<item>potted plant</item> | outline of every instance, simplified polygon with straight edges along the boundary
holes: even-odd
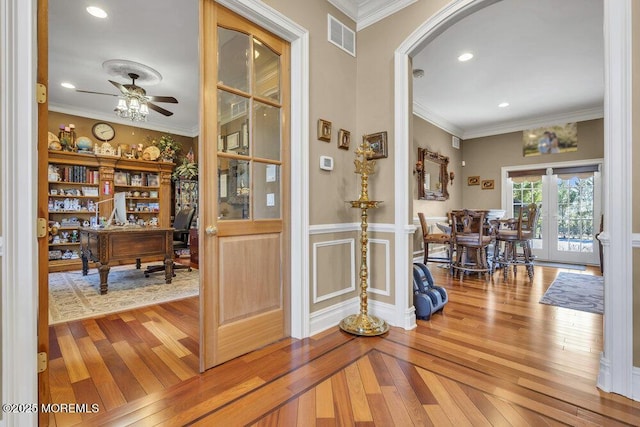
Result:
[[[176,166],[172,176],[174,180],[181,179],[179,178],[186,179],[194,179],[198,174],[198,167],[197,163],[190,161],[188,157],[185,157],[180,165]]]
[[[157,141],[154,140],[154,144],[159,148],[160,152],[160,159],[163,161],[172,162],[181,148],[180,143],[174,139],[171,135],[165,134]]]

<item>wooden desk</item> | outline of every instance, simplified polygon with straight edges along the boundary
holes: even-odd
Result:
[[[85,228],[80,228],[80,242],[83,276],[88,274],[88,260],[98,263],[100,278],[100,294],[106,294],[108,289],[108,277],[111,262],[136,259],[136,268],[140,268],[140,261],[142,257],[163,255],[165,266],[165,280],[167,284],[171,283],[173,275],[173,228],[139,228],[114,227],[101,229]]]

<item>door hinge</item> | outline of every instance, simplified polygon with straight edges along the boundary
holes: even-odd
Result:
[[[38,373],[40,373],[44,372],[47,368],[47,353],[45,352],[39,352],[38,355]]]
[[[42,238],[47,236],[48,232],[48,223],[47,219],[43,218],[38,218],[37,221],[37,238]]]
[[[37,83],[36,88],[36,93],[37,103],[41,104],[46,103],[47,99],[47,89],[45,85],[40,83]]]

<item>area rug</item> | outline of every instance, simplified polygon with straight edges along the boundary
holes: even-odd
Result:
[[[535,261],[534,264],[538,266],[548,267],[561,268],[577,270],[583,271],[587,270],[585,265],[575,264],[561,263],[541,261]]]
[[[603,296],[604,280],[602,276],[597,276],[564,272],[559,272],[556,278],[547,290],[539,302],[545,304],[577,310],[602,314],[603,312]]]
[[[145,265],[139,270],[132,265],[112,267],[108,279],[108,293],[100,296],[99,289],[100,276],[96,269],[90,269],[87,276],[83,276],[81,271],[72,271],[49,274],[49,323],[52,324],[92,317],[194,296],[199,294],[199,281],[198,270],[178,270],[171,284],[165,284],[164,272],[151,274],[149,278],[145,278],[143,273]]]

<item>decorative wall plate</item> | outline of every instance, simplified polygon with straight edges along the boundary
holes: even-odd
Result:
[[[160,151],[158,147],[154,146],[149,146],[144,149],[143,152],[142,156],[144,160],[151,160],[153,161],[158,159],[160,155]]]

